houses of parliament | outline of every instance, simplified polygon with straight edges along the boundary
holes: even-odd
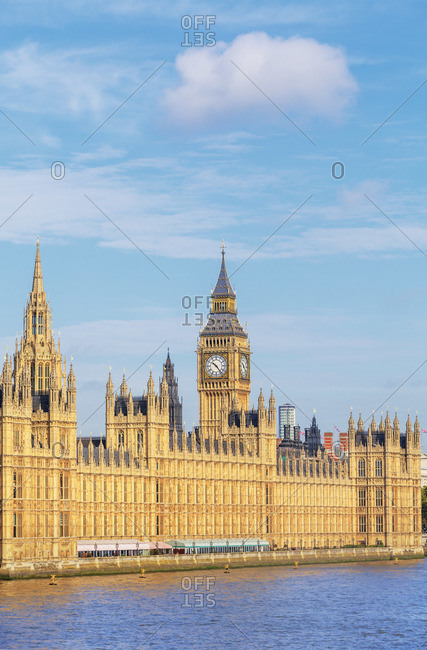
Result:
[[[124,379],[116,390],[110,374],[106,383],[105,406],[105,437],[81,439],[77,437],[76,380],[72,364],[67,368],[52,329],[52,314],[44,288],[40,251],[38,242],[31,291],[25,307],[22,334],[13,355],[6,354],[0,381],[0,420],[1,496],[0,547],[1,567],[17,561],[76,558],[78,540],[130,540],[154,541],[202,539],[253,538],[268,541],[271,549],[296,548],[337,548],[349,545],[382,545],[393,548],[412,548],[421,546],[420,457],[420,424],[409,419],[401,426],[396,416],[376,424],[374,416],[366,431],[361,416],[356,425],[351,414],[348,424],[348,452],[341,460],[329,456],[321,446],[290,449],[283,459],[276,442],[276,409],[274,396],[259,392],[257,408],[250,409],[251,351],[248,335],[239,322],[235,294],[228,279],[223,248],[219,276],[211,297],[209,318],[197,341],[197,386],[199,397],[199,424],[190,432],[183,431],[181,407],[173,365],[168,353],[158,391],[151,372],[144,390],[136,395]]]

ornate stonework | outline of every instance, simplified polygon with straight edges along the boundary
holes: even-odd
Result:
[[[73,368],[67,369],[52,333],[52,317],[44,290],[38,244],[33,285],[24,316],[23,334],[12,358],[6,355],[0,382],[0,440],[2,501],[1,520],[1,565],[23,560],[75,557],[77,539],[116,539],[170,540],[176,538],[257,538],[269,541],[272,547],[307,548],[379,543],[392,547],[413,547],[421,545],[420,462],[420,426],[407,420],[405,433],[400,432],[397,414],[392,425],[389,416],[377,427],[374,420],[366,433],[360,417],[356,431],[352,414],[349,421],[348,456],[338,462],[319,449],[310,455],[299,448],[282,460],[276,449],[276,407],[272,392],[267,405],[261,389],[257,409],[249,410],[251,352],[249,340],[238,319],[235,294],[228,279],[223,252],[219,278],[212,296],[210,317],[197,342],[197,352],[200,425],[189,435],[170,429],[170,379],[166,365],[158,394],[151,373],[143,396],[134,397],[124,378],[117,394],[110,376],[106,388],[106,438],[76,441],[76,392]]]

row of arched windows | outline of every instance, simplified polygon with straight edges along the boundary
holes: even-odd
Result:
[[[43,328],[44,324],[43,319],[43,315],[41,314],[38,315],[38,319],[36,313],[33,313],[32,318],[32,333],[34,336],[38,333],[39,335],[43,335]]]
[[[49,390],[50,372],[50,363],[41,363],[37,364],[37,379],[36,376],[36,368],[35,363],[31,363],[31,386],[33,391],[45,391]]]
[[[375,462],[375,477],[382,477],[383,475],[383,470],[382,459],[376,459]],[[366,476],[366,467],[365,460],[363,459],[358,461],[358,476],[362,478]]]

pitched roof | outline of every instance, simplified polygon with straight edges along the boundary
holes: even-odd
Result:
[[[217,282],[212,294],[214,296],[225,296],[236,297],[236,296],[231,286],[228,276],[225,264],[225,251],[223,247],[222,252],[222,259],[220,271]]]

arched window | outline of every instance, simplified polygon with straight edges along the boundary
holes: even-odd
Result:
[[[378,477],[382,477],[382,461],[381,459],[377,459],[375,462],[375,476]]]
[[[124,432],[122,431],[120,431],[118,435],[118,445],[124,445]]]
[[[143,447],[143,433],[140,429],[137,433],[137,453],[139,454]]]
[[[34,392],[35,388],[35,365],[33,361],[31,364],[31,388]]]
[[[38,367],[38,390],[41,391],[43,390],[43,366],[41,363]]]
[[[32,318],[32,333],[35,337],[36,333],[36,326],[37,324],[36,315],[37,314],[33,313]]]
[[[358,473],[359,477],[365,477],[365,460],[359,460],[358,467]]]
[[[50,371],[49,364],[46,364],[45,367],[45,390],[48,390],[49,388],[49,381]]]
[[[39,335],[43,335],[43,316],[41,313],[38,317],[38,333]]]

